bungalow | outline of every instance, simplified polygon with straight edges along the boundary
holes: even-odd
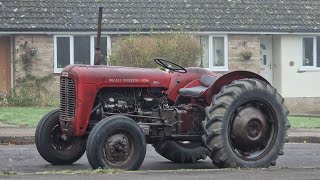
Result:
[[[20,45],[26,41],[37,51],[33,72],[40,76],[55,73],[55,80],[48,88],[54,93],[58,93],[58,76],[65,65],[77,63],[93,64],[94,48],[98,6],[104,6],[102,41],[103,55],[109,54],[117,36],[136,32],[148,34],[152,31],[161,32],[183,29],[198,36],[205,50],[204,54],[201,60],[201,65],[211,70],[222,74],[233,70],[246,70],[255,72],[261,75],[274,85],[286,100],[286,104],[293,113],[320,113],[320,106],[315,105],[320,103],[320,20],[319,16],[320,8],[318,1],[310,0],[293,1],[289,0],[274,0],[270,1],[258,0],[162,0],[85,0],[78,1],[68,0],[45,1],[41,0],[17,0],[15,1],[0,1],[0,91],[7,92],[14,86],[17,73],[21,67],[13,62],[17,59],[15,51]]]

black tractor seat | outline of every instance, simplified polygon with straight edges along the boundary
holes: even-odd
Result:
[[[217,77],[209,76],[210,75],[205,75],[201,77],[200,81],[201,85],[193,87],[187,88],[181,88],[179,91],[180,95],[185,96],[198,97],[211,86],[212,86],[217,79]]]

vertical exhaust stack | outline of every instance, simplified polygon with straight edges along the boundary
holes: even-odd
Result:
[[[102,20],[102,13],[103,7],[99,7],[98,25],[97,32],[97,36],[95,48],[94,65],[100,65],[101,50],[100,49],[101,32]]]

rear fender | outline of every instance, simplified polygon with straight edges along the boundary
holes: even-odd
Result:
[[[265,82],[269,84],[270,84],[266,79],[259,75],[255,73],[247,71],[235,71],[226,74],[218,78],[215,82],[206,93],[206,102],[209,104],[211,104],[212,98],[213,95],[218,94],[221,90],[222,87],[231,83],[235,80],[251,78],[249,79],[257,79]]]
[[[206,69],[202,68],[190,67],[192,68],[185,68],[187,69],[187,73],[178,73],[176,72],[171,75],[171,82],[169,88],[166,92],[167,96],[170,101],[175,102],[179,99],[179,91],[181,88],[185,88],[186,86],[190,87],[193,86],[191,85],[196,86],[196,81],[201,79],[200,78],[204,75],[217,76],[215,73]],[[193,80],[194,81],[195,84],[192,84]],[[192,83],[190,84],[189,84],[190,82]]]
[[[195,79],[197,80],[194,80],[190,82],[184,87],[182,88],[189,88],[201,85],[200,79]],[[192,97],[184,96],[182,96],[179,94],[174,101],[175,103],[179,101],[182,101],[182,99],[192,99]]]

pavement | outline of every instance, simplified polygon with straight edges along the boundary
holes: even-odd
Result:
[[[0,127],[0,144],[16,144],[20,145],[25,144],[33,144],[35,141],[35,137],[34,139],[35,133],[35,128],[25,128],[7,127]]]
[[[33,144],[34,142],[35,128],[22,128],[10,127],[0,126],[0,144],[15,144],[19,145],[26,144]],[[320,143],[320,129],[292,129],[292,128],[288,130],[288,132],[289,142],[296,143]]]

